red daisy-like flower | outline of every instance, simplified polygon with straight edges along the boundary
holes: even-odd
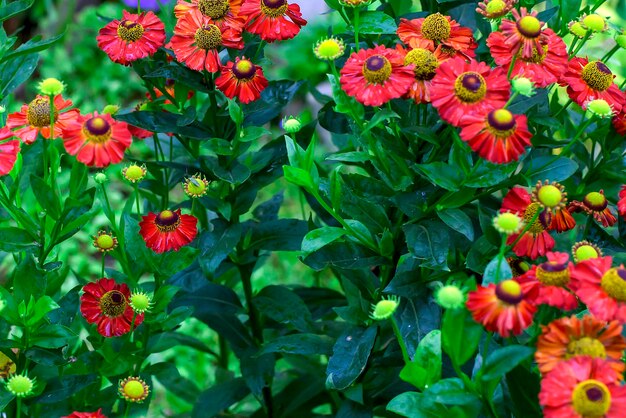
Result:
[[[61,418],[107,418],[103,413],[102,415],[102,410],[101,407],[98,411],[94,412],[74,412],[67,416]]]
[[[626,185],[623,185],[619,193],[619,199],[617,203],[618,211],[619,215],[623,217],[622,218],[626,220]]]
[[[545,24],[537,19],[537,11],[528,12],[527,8],[521,7],[519,13],[515,8],[511,12],[515,21],[504,19],[502,21],[499,30],[503,35],[505,44],[509,46],[512,55],[517,55],[519,51],[521,57],[527,59],[532,59],[534,53],[543,50],[543,47],[548,41],[547,31],[541,29]]]
[[[568,210],[571,212],[583,212],[589,215],[592,215],[597,222],[601,223],[605,228],[613,225],[618,221],[611,211],[608,205],[608,201],[604,195],[603,189],[598,192],[591,192],[586,195],[582,201],[572,201],[568,206]]]
[[[152,213],[142,217],[142,221],[139,223],[140,229],[140,233],[146,243],[147,247],[151,248],[154,252],[161,253],[172,250],[177,251],[182,247],[192,242],[197,234],[197,220],[193,215],[182,214],[180,209],[175,211],[169,210],[164,210],[158,214]]]
[[[224,47],[239,49],[243,49],[243,42],[240,30],[227,27],[220,28],[209,18],[205,16],[197,10],[192,10],[177,21],[174,31],[174,35],[171,40],[171,46],[179,62],[184,63],[190,68],[197,71],[205,70],[214,73],[219,71],[222,65],[219,56],[220,49]]]
[[[509,279],[496,284],[491,284],[486,287],[480,285],[477,290],[469,293],[466,305],[471,312],[475,321],[481,323],[488,331],[496,332],[504,337],[521,334],[523,330],[531,325],[536,308],[532,301],[536,297],[532,292],[536,291],[533,287],[528,288],[531,293],[527,293],[516,279]]]
[[[26,144],[32,144],[36,139],[38,134],[41,134],[43,138],[50,139],[50,104],[49,97],[38,95],[35,99],[28,104],[24,104],[21,108],[19,112],[13,113],[9,115],[5,126],[11,129],[18,129],[14,131],[14,135],[18,137]],[[64,100],[61,95],[54,96],[54,127],[53,138],[62,136],[62,130],[67,123],[75,119],[79,114],[78,110],[74,109],[67,109],[72,106],[72,100]]]
[[[262,39],[270,43],[279,40],[284,40],[294,38],[299,32],[301,27],[307,24],[306,20],[302,18],[299,5],[294,3],[290,3],[286,0],[246,0],[240,10],[240,15],[247,19],[247,24],[246,29],[251,33],[259,35]]]
[[[570,281],[570,271],[573,265],[569,260],[569,256],[567,253],[549,252],[547,254],[548,261],[534,266],[519,279],[525,289],[530,286],[537,288],[535,304],[546,304],[569,312],[578,306],[578,301],[575,295],[570,292],[567,288]]]
[[[545,41],[541,43],[542,47],[538,49],[533,44],[532,49],[532,55],[528,57],[523,56],[520,51],[514,54],[514,45],[507,44],[507,37],[501,32],[492,32],[487,39],[487,44],[494,59],[497,65],[507,69],[509,68],[514,56],[517,56],[511,74],[512,77],[525,77],[533,81],[537,87],[543,88],[558,81],[568,68],[568,56],[566,46],[561,38],[548,28],[542,31],[545,36]]]
[[[547,231],[551,223],[551,214],[549,210],[544,210],[539,202],[532,202],[530,194],[524,188],[518,187],[513,187],[507,194],[503,200],[501,212],[512,212],[517,214],[522,217],[527,223],[535,219],[531,226],[518,240],[519,234],[512,234],[506,241],[510,245],[519,240],[512,249],[518,257],[527,256],[533,259],[544,255],[555,246],[555,241]],[[538,211],[539,215],[535,217]]]
[[[510,95],[510,84],[504,72],[501,68],[492,69],[484,63],[472,60],[468,63],[464,59],[457,57],[444,62],[436,69],[436,75],[431,82],[430,91],[432,104],[438,111],[443,120],[457,127],[463,116],[475,113],[484,114],[494,109],[502,108],[508,100]]]
[[[615,113],[619,113],[624,105],[624,95],[614,82],[615,75],[611,71],[606,64],[601,61],[593,61],[589,62],[587,58],[575,57],[569,62],[567,71],[562,77],[560,83],[563,86],[567,86],[567,93],[572,100],[579,105],[583,106],[589,101],[597,99],[603,99],[610,105]]]
[[[599,319],[607,321],[618,320],[621,324],[626,323],[626,270],[623,265],[612,269],[612,256],[587,259],[576,264],[571,270],[572,282],[570,286],[576,293],[582,302],[586,304],[590,313]]]
[[[121,162],[125,152],[130,146],[132,142],[132,136],[126,123],[116,121],[108,114],[99,114],[95,111],[92,115],[80,116],[63,130],[64,147],[69,154],[77,156],[77,160],[89,166],[102,167]]]
[[[347,94],[356,98],[359,102],[369,106],[379,106],[395,98],[400,98],[408,92],[415,80],[412,65],[405,66],[403,57],[398,51],[381,46],[370,49],[363,49],[353,53],[342,68],[340,81],[343,89]]]
[[[567,208],[567,195],[564,186],[556,182],[550,183],[547,179],[545,182],[538,181],[532,192],[531,201],[538,203],[545,209],[552,214],[549,230],[555,230],[558,232],[564,232],[573,229],[576,225],[575,219],[571,215]]]
[[[412,48],[422,48],[434,52],[437,46],[441,45],[445,54],[449,56],[454,56],[455,52],[459,52],[468,57],[475,57],[474,49],[478,48],[474,40],[472,30],[462,26],[454,20],[447,16],[438,13],[434,13],[424,18],[409,20],[402,18],[397,30],[397,34],[401,41]]]
[[[262,68],[252,63],[252,61],[244,57],[242,58],[236,58],[235,62],[228,62],[215,82],[217,88],[230,98],[238,97],[242,103],[247,104],[260,98],[261,93],[269,84],[263,73]]]
[[[181,18],[192,10],[199,10],[205,16],[209,18],[221,29],[228,27],[242,29],[246,23],[245,19],[239,16],[240,9],[243,0],[193,0],[189,1],[179,0],[174,8],[174,14],[177,19]]]
[[[7,139],[14,138],[14,133],[6,127],[1,129],[0,130],[0,176],[6,175],[12,170],[17,159],[17,156],[20,150],[20,141],[15,139],[9,140]]]
[[[153,55],[164,43],[166,36],[163,22],[152,12],[138,14],[132,14],[124,10],[122,19],[112,21],[100,30],[97,39],[98,47],[104,51],[112,61],[125,65],[130,65],[133,61]]]
[[[615,418],[622,418],[626,408],[626,386],[620,385],[621,375],[611,367],[610,363],[600,358],[593,358],[585,356],[577,356],[567,361],[561,362],[542,379],[539,401],[543,408],[543,417],[548,418],[588,418],[592,417]]]
[[[527,147],[531,145],[530,138],[532,137],[527,127],[527,120],[525,115],[514,115],[506,109],[497,109],[484,114],[475,113],[464,116],[460,122],[462,129],[459,136],[469,144],[473,151],[477,152],[480,157],[497,164],[504,164],[518,160]]]
[[[439,66],[441,62],[445,61],[448,57],[443,54],[441,47],[437,47],[434,52],[428,50],[423,48],[418,48],[407,50],[400,45],[396,45],[396,49],[404,58],[404,63],[406,66],[413,65],[414,79],[414,83],[404,97],[413,99],[417,103],[430,103],[430,90],[431,80],[436,76],[436,70]]]
[[[144,315],[135,313],[129,303],[130,291],[126,284],[118,284],[112,279],[106,278],[102,278],[95,282],[89,283],[83,287],[83,294],[80,300],[81,301],[80,308],[81,313],[88,323],[92,324],[96,323],[98,333],[105,337],[121,336],[131,331],[131,326],[134,318],[134,328],[143,323]]]
[[[612,123],[614,128],[619,135],[626,136],[626,112],[624,108],[623,107],[623,111],[616,114],[613,118]],[[625,108],[626,106],[626,99],[625,101]]]

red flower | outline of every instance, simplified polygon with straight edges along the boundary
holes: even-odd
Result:
[[[499,109],[505,105],[510,95],[510,85],[505,73],[501,68],[491,69],[484,63],[472,60],[468,63],[464,59],[457,57],[441,63],[431,83],[430,91],[432,104],[438,111],[443,120],[457,127],[463,116],[474,113],[484,114],[494,109]]]
[[[177,21],[174,31],[174,35],[171,40],[171,46],[176,55],[177,60],[184,63],[190,68],[197,71],[206,70],[213,73],[218,72],[222,66],[219,56],[220,49],[224,47],[242,49],[243,45],[242,35],[240,30],[227,27],[220,28],[209,18],[205,16],[197,10],[192,10]]]
[[[543,408],[543,417],[548,418],[575,418],[590,417],[621,418],[626,410],[626,386],[620,385],[621,375],[612,368],[610,363],[600,358],[593,358],[585,356],[577,356],[567,361],[561,362],[542,379],[539,401]]]
[[[395,50],[380,46],[370,49],[363,49],[353,53],[342,68],[340,81],[343,89],[349,95],[355,97],[357,101],[369,106],[379,106],[395,98],[399,98],[406,94],[414,83],[413,66],[404,66],[404,60],[401,54]]]
[[[614,117],[612,121],[614,128],[619,135],[626,136],[626,112],[622,110],[622,112],[617,113]]]
[[[179,0],[174,8],[175,18],[180,19],[192,10],[199,10],[205,16],[209,18],[221,29],[226,27],[237,28],[241,31],[246,23],[245,19],[239,16],[241,5],[243,0],[193,0],[189,1]]]
[[[301,27],[307,24],[306,20],[302,18],[299,5],[295,3],[291,4],[286,0],[246,0],[240,10],[240,15],[247,19],[247,30],[251,33],[259,35],[262,39],[270,43],[279,40],[284,40],[294,38],[299,32]]]
[[[622,218],[626,220],[626,185],[623,185],[622,188],[619,193],[619,199],[617,203],[618,211],[619,215],[623,217]]]
[[[576,264],[571,271],[572,282],[571,286],[583,303],[587,305],[589,312],[599,319],[607,321],[617,320],[621,323],[626,323],[626,270],[622,264],[619,268],[612,268],[612,257],[606,256],[597,258],[587,259]]]
[[[538,51],[542,51],[544,47],[548,42],[548,32],[542,29],[544,23],[539,21],[536,17],[538,13],[535,11],[528,12],[527,8],[521,7],[519,13],[515,8],[511,12],[515,21],[503,19],[499,29],[504,38],[504,43],[509,46],[512,55],[520,54],[522,58],[530,60]]]
[[[434,52],[437,46],[441,45],[444,53],[450,56],[455,55],[455,52],[459,52],[468,57],[472,57],[475,55],[474,50],[477,46],[473,38],[473,34],[470,28],[462,27],[454,20],[447,16],[438,13],[434,13],[424,18],[409,20],[401,18],[400,23],[397,30],[397,34],[401,41],[412,48],[422,48]]]
[[[152,12],[138,14],[131,14],[124,10],[122,19],[112,21],[100,30],[97,39],[98,47],[106,53],[112,61],[125,65],[130,65],[133,61],[153,55],[164,43],[166,37],[164,25],[158,17]]]
[[[98,411],[94,412],[74,412],[67,416],[61,418],[107,418],[106,416],[102,414],[102,410],[101,407]]]
[[[586,105],[586,102],[598,99],[602,99],[608,102],[616,113],[620,112],[624,103],[624,95],[613,81],[615,76],[607,66],[602,61],[593,61],[589,62],[587,58],[574,57],[569,63],[567,71],[562,77],[560,83],[563,86],[567,86],[567,92],[570,98],[580,106]]]
[[[268,86],[268,82],[264,75],[261,67],[254,64],[249,60],[244,57],[242,58],[236,58],[235,62],[228,62],[215,82],[217,88],[230,98],[238,97],[241,102],[246,104],[259,99],[262,91]]]
[[[469,293],[466,305],[471,312],[475,321],[481,323],[488,331],[497,332],[504,337],[521,334],[524,329],[531,325],[536,308],[531,302],[534,297],[533,293],[526,293],[516,279],[508,279],[497,284],[490,284],[486,287],[480,285],[477,290]],[[530,288],[531,292],[535,290]]]
[[[518,160],[524,152],[526,147],[531,145],[530,139],[531,135],[527,127],[527,120],[525,115],[514,115],[506,109],[496,109],[485,114],[473,113],[464,116],[460,122],[462,126],[460,137],[469,144],[473,151],[477,152],[480,157],[497,164],[503,164]]]
[[[142,221],[139,224],[140,228],[140,232],[147,246],[157,253],[161,253],[172,250],[177,251],[182,247],[192,242],[197,234],[197,219],[191,215],[182,215],[180,209],[175,211],[165,210],[158,214],[152,213],[142,217]]]
[[[525,289],[531,286],[537,289],[536,297],[533,302],[538,305],[545,304],[567,311],[574,310],[578,305],[578,301],[575,295],[570,292],[567,288],[570,281],[570,271],[573,265],[569,260],[569,256],[567,253],[549,252],[547,254],[548,261],[534,266],[519,279]]]
[[[108,114],[99,115],[97,111],[91,115],[81,116],[66,127],[63,132],[65,149],[69,154],[77,156],[77,160],[89,166],[102,167],[121,162],[125,152],[130,146],[133,139],[126,123],[116,121]]]
[[[102,336],[107,337],[120,336],[130,332],[133,319],[135,316],[134,327],[136,327],[142,323],[144,318],[144,314],[135,314],[129,303],[130,291],[126,284],[118,284],[112,279],[102,278],[95,282],[89,283],[83,287],[84,294],[81,297],[80,311],[89,324],[97,323],[97,330]]]
[[[558,81],[568,68],[568,56],[566,46],[561,38],[548,28],[542,31],[546,39],[541,43],[543,48],[539,49],[533,46],[531,57],[524,57],[518,50],[517,55],[513,52],[514,46],[506,43],[507,37],[501,32],[492,32],[487,39],[487,44],[497,65],[501,66],[508,71],[512,60],[516,55],[516,60],[514,64],[511,76],[515,77],[519,76],[528,78],[534,82],[538,87],[543,88]]]
[[[47,96],[38,95],[35,99],[28,104],[24,104],[18,112],[10,114],[5,125],[10,129],[19,128],[13,133],[27,144],[33,143],[36,139],[39,132],[43,138],[50,139],[50,102]],[[54,128],[53,139],[62,135],[62,130],[68,122],[74,120],[79,114],[77,109],[66,110],[73,105],[70,100],[64,100],[60,94],[54,97]]]
[[[598,192],[589,192],[584,198],[582,202],[578,201],[572,201],[568,206],[568,210],[571,212],[583,212],[589,215],[592,215],[597,222],[601,223],[605,228],[613,225],[618,221],[612,213],[608,206],[608,201],[604,195],[603,189]]]
[[[517,214],[523,218],[525,222],[530,222],[539,211],[539,215],[526,232],[522,236],[514,247],[513,250],[518,257],[527,256],[533,259],[544,255],[555,246],[555,241],[547,231],[551,223],[551,215],[549,211],[543,210],[540,203],[531,201],[531,196],[524,188],[518,187],[513,187],[507,194],[503,200],[501,212],[512,212]],[[520,234],[513,234],[506,241],[510,245],[517,240]]]
[[[17,159],[17,156],[20,150],[20,141],[15,139],[6,141],[5,140],[14,137],[14,133],[6,127],[1,129],[0,130],[0,176],[6,175],[12,170]]]
[[[396,49],[404,58],[404,64],[407,66],[414,65],[413,69],[414,75],[414,83],[404,97],[411,98],[417,103],[430,103],[430,91],[431,81],[436,74],[436,70],[442,62],[448,58],[441,52],[441,47],[437,47],[434,52],[428,50],[423,48],[417,48],[410,50],[405,49],[400,45],[396,45]]]

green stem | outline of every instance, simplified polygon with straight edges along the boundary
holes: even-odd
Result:
[[[396,320],[393,314],[390,319],[391,324],[395,335],[397,339],[401,349],[402,354],[405,364],[411,363],[411,360],[409,356],[406,344],[402,336],[398,325]]]
[[[140,14],[141,12],[141,0],[137,0],[137,13]]]
[[[495,283],[499,283],[500,267],[505,255],[507,247],[506,244],[507,239],[507,235],[503,234],[500,248],[498,256],[498,263],[497,268],[495,274]],[[521,234],[519,238],[518,236],[518,241],[521,236]]]
[[[619,45],[615,45],[604,57],[603,56],[601,60],[604,64],[605,63],[620,49],[620,46]]]
[[[20,418],[21,416],[22,399],[21,397],[17,397],[16,402],[16,418]]]
[[[514,92],[510,97],[506,104],[503,107],[503,109],[506,109],[513,101],[519,94],[518,92]]]
[[[511,76],[515,63],[517,59],[517,55],[514,55],[508,70],[507,77],[510,81],[511,77]]]
[[[129,415],[131,405],[130,402],[126,401],[126,406],[124,412],[123,418],[127,418]]]
[[[99,277],[103,278],[106,277],[105,274],[105,264],[106,252],[102,252],[101,269],[101,276]]]
[[[355,48],[358,53],[359,49],[359,35],[360,13],[360,7],[358,7],[354,9],[354,20],[353,24],[355,43]]]
[[[538,210],[537,211],[533,216],[530,221],[526,224],[524,228],[513,243],[507,247],[505,247],[505,251],[512,250],[524,235],[532,226],[538,218],[541,212],[542,211]]]
[[[135,182],[134,181],[133,185],[135,193],[137,213],[140,218],[141,216],[141,211],[140,196],[138,186],[139,185]]]
[[[555,118],[557,116],[568,108],[573,102],[573,100],[572,99],[568,99],[568,100],[564,106],[555,114]]]
[[[265,45],[266,43],[266,41],[262,40],[259,44],[256,51],[254,56],[252,60],[252,61],[256,61],[256,60],[260,54],[260,53]]]
[[[575,36],[572,41],[572,42],[569,47],[567,52],[568,54],[568,56],[570,56],[573,50],[579,39],[579,38]]]
[[[582,48],[585,44],[591,35],[591,32],[592,31],[588,30],[581,42],[576,48],[573,53],[570,57],[570,59],[577,55],[577,54]]]

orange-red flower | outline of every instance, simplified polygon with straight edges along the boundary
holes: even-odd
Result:
[[[113,119],[110,115],[94,113],[90,115],[81,116],[69,124],[63,131],[64,147],[69,154],[77,156],[77,160],[89,166],[102,167],[121,162],[125,152],[130,146],[132,142],[132,137],[127,124]]]
[[[424,18],[409,20],[402,18],[397,30],[397,34],[401,41],[412,48],[422,48],[434,52],[437,46],[441,45],[444,53],[449,56],[454,56],[455,52],[459,52],[468,57],[475,57],[474,49],[478,46],[474,40],[471,28],[462,27],[454,20],[447,16],[438,13],[434,13]]]
[[[556,182],[550,183],[547,179],[545,182],[538,181],[532,192],[531,202],[539,203],[542,207],[551,212],[552,216],[549,230],[555,230],[558,232],[564,232],[573,229],[577,224],[567,208],[567,195],[564,186]]]
[[[618,320],[621,324],[626,323],[626,270],[623,266],[612,268],[612,256],[587,259],[576,264],[571,271],[572,282],[570,286],[574,289],[581,301],[587,305],[589,312],[599,319],[607,321]]]
[[[542,326],[542,332],[537,341],[537,350],[534,355],[541,374],[549,373],[561,362],[576,356],[588,356],[594,358],[607,359],[612,369],[621,374],[623,373],[625,366],[621,360],[622,354],[626,346],[626,339],[621,335],[622,327],[617,321],[608,322],[599,320],[590,315],[586,315],[580,319],[575,316],[559,318],[546,326]]]
[[[585,356],[578,356],[567,361],[561,362],[549,373],[542,380],[539,401],[543,408],[543,417],[548,418],[587,418],[592,417],[615,418],[622,418],[626,408],[626,386],[621,386],[619,373],[612,369],[610,363],[600,358],[592,358]]]
[[[529,57],[522,55],[520,50],[516,54],[514,51],[515,45],[507,44],[507,37],[501,32],[492,32],[487,39],[487,45],[489,46],[491,54],[497,64],[508,70],[515,56],[515,62],[511,74],[512,77],[525,77],[533,81],[537,87],[543,88],[558,81],[568,68],[568,56],[566,46],[562,39],[548,28],[543,30],[545,38],[541,43],[541,48],[537,49],[536,45],[532,46],[532,55]]]
[[[521,57],[527,59],[532,59],[534,53],[543,50],[543,46],[548,42],[548,38],[546,30],[542,30],[544,23],[538,20],[536,11],[528,12],[527,8],[521,7],[519,13],[515,8],[511,12],[515,21],[503,19],[499,29],[504,38],[504,43],[508,45],[511,49],[511,55],[517,55],[519,51]]]
[[[153,55],[164,43],[166,37],[164,25],[158,17],[152,12],[138,14],[132,14],[124,10],[122,20],[114,20],[101,29],[97,38],[98,47],[106,53],[112,61],[125,65],[130,65],[133,61]]]
[[[353,53],[342,68],[340,81],[343,89],[348,95],[355,97],[357,101],[369,106],[379,106],[395,98],[399,98],[406,94],[414,83],[413,65],[405,66],[403,56],[397,51],[381,45],[371,49],[363,49]]]
[[[102,278],[95,282],[89,283],[83,287],[83,294],[80,299],[80,311],[89,324],[97,323],[97,332],[106,337],[120,336],[131,331],[131,326],[134,316],[134,328],[142,323],[144,318],[144,314],[135,314],[129,303],[130,291],[126,284],[118,284],[112,279],[106,278]]]
[[[547,231],[551,223],[551,213],[543,209],[540,203],[536,202],[532,202],[530,194],[524,188],[518,187],[513,187],[507,194],[503,200],[501,212],[512,212],[517,214],[523,218],[528,224],[531,220],[535,219],[528,230],[518,240],[519,234],[512,234],[507,240],[507,244],[511,245],[516,241],[518,241],[513,248],[516,255],[520,257],[527,256],[533,259],[544,255],[555,246],[555,241]]]
[[[612,123],[614,128],[619,135],[626,136],[626,112],[623,107],[623,111],[616,114],[613,118]]]
[[[0,176],[6,175],[12,170],[17,159],[17,156],[20,150],[20,141],[15,139],[8,140],[14,137],[14,133],[6,127],[1,129],[0,130]]]
[[[614,82],[615,75],[611,71],[606,64],[601,61],[590,61],[586,58],[574,57],[569,63],[567,70],[561,79],[560,84],[567,87],[567,92],[570,98],[576,103],[581,106],[585,106],[587,102],[597,99],[603,99],[611,106],[614,112],[619,113],[624,105],[624,95]]]
[[[586,195],[582,201],[572,201],[568,206],[568,210],[571,212],[583,212],[589,215],[592,215],[597,222],[601,223],[605,228],[613,225],[618,221],[611,211],[608,205],[608,201],[604,195],[603,189],[598,192],[591,192]]]
[[[177,19],[181,18],[192,10],[199,10],[205,16],[209,18],[220,28],[228,27],[241,29],[245,26],[246,20],[239,15],[240,10],[243,0],[193,0],[189,1],[179,0],[174,8],[174,13]]]
[[[527,147],[531,145],[530,139],[532,136],[528,130],[526,115],[515,115],[505,109],[496,109],[486,113],[471,113],[462,117],[460,123],[462,127],[460,135],[480,157],[497,164],[503,164],[518,160]]]
[[[247,19],[247,24],[246,29],[251,33],[259,35],[262,39],[270,43],[279,40],[284,40],[294,38],[299,32],[301,27],[307,24],[306,20],[302,18],[299,5],[294,3],[290,3],[286,0],[246,0],[240,10],[240,15]]]
[[[38,95],[35,99],[28,104],[24,104],[18,112],[10,114],[7,119],[6,126],[11,129],[18,129],[14,131],[14,135],[20,138],[24,143],[29,144],[33,143],[36,139],[38,134],[41,134],[43,138],[50,139],[50,99],[46,96]],[[67,123],[75,119],[79,115],[78,110],[74,109],[67,109],[72,106],[71,100],[64,100],[61,95],[54,96],[54,126],[53,139],[62,136],[62,130]]]
[[[246,104],[259,99],[262,91],[269,85],[261,67],[252,63],[252,61],[244,57],[242,58],[236,58],[235,62],[228,62],[215,82],[217,88],[230,98],[238,97],[241,102]]]
[[[74,412],[67,416],[61,418],[107,418],[103,413],[102,415],[102,410],[101,408],[97,410],[99,411],[93,412]]]
[[[404,97],[413,99],[417,103],[430,103],[430,90],[431,81],[436,74],[436,70],[442,62],[448,58],[441,52],[441,47],[437,47],[434,52],[428,50],[423,48],[407,49],[398,44],[395,49],[404,57],[404,63],[406,66],[413,65],[414,79],[414,83]]]
[[[242,32],[238,29],[224,26],[220,28],[210,18],[205,16],[197,10],[192,10],[179,19],[174,29],[174,34],[170,43],[178,61],[185,64],[190,68],[197,71],[205,70],[214,73],[221,69],[221,63],[219,55],[220,50],[225,47],[239,49],[243,48]]]
[[[619,199],[617,204],[618,210],[619,215],[623,217],[622,218],[626,220],[626,185],[623,185],[619,193]]]
[[[505,280],[499,283],[486,286],[478,286],[477,290],[470,292],[466,304],[476,322],[481,323],[489,331],[496,332],[504,337],[521,334],[523,330],[531,325],[536,308],[532,301],[535,297],[533,287],[529,288],[530,293],[526,292],[516,278]]]
[[[504,72],[501,68],[492,69],[484,63],[472,60],[468,63],[464,59],[457,57],[444,62],[436,69],[436,76],[431,80],[430,92],[432,105],[437,109],[442,119],[450,124],[458,126],[463,116],[474,113],[484,114],[494,109],[499,109],[505,105],[510,95],[510,84]]]
[[[140,228],[140,232],[148,248],[151,248],[154,252],[161,253],[172,250],[177,251],[182,247],[192,242],[197,234],[197,220],[193,215],[182,214],[180,209],[174,211],[170,210],[164,210],[158,214],[154,213],[150,213],[142,217],[142,221],[139,224]]]
[[[538,305],[545,304],[567,311],[574,310],[578,305],[578,301],[575,295],[568,290],[568,286],[570,282],[570,271],[573,265],[569,260],[569,256],[567,253],[549,252],[547,254],[548,261],[534,266],[521,277],[519,279],[525,289],[530,286],[536,287],[536,298],[533,302]]]

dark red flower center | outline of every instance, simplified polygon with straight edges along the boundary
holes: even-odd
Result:
[[[490,112],[487,117],[487,121],[490,127],[499,132],[509,134],[509,131],[513,130],[516,126],[516,122],[514,117],[512,113],[505,109],[498,109]]]
[[[209,17],[213,19],[220,19],[224,17],[229,11],[230,7],[229,0],[198,0],[198,8],[202,14]]]
[[[438,42],[445,41],[450,37],[451,27],[448,19],[440,13],[436,13],[428,16],[423,20],[421,28],[422,36],[426,39]]]
[[[170,210],[164,210],[157,215],[155,220],[155,224],[161,232],[170,232],[177,229],[181,222],[180,217],[178,213]]]
[[[99,306],[101,310],[103,315],[110,317],[118,317],[123,315],[128,305],[127,300],[124,294],[117,290],[111,290],[102,295],[99,302]]]
[[[458,76],[455,82],[454,89],[456,95],[461,102],[471,104],[479,101],[485,97],[487,89],[485,80],[482,75],[475,72],[465,72]]]
[[[523,292],[520,285],[517,281],[513,280],[504,280],[496,285],[496,290],[495,292],[498,299],[506,304],[515,305],[519,303],[523,300],[524,296]]]
[[[597,192],[589,192],[584,198],[584,204],[590,209],[597,212],[602,212],[608,205],[608,201],[604,195],[604,194]]]
[[[250,60],[246,59],[242,59],[238,61],[233,65],[232,71],[236,78],[240,80],[249,80],[253,78],[256,74],[256,67]]]
[[[275,18],[281,16],[285,14],[288,8],[288,4],[286,0],[261,0],[261,12],[266,16],[271,18]]]
[[[611,394],[607,386],[600,381],[593,379],[588,379],[577,384],[572,393],[572,406],[577,416],[590,417],[604,417],[611,407]]]
[[[36,128],[45,127],[50,125],[50,102],[48,97],[38,97],[29,103],[27,110],[27,120],[30,125]],[[54,116],[54,120],[56,123],[59,113],[55,108]]]
[[[128,20],[125,20],[120,22],[117,29],[118,36],[123,40],[127,42],[134,42],[140,40],[144,33],[144,27],[139,23]]]
[[[548,261],[539,265],[536,270],[536,278],[543,284],[549,286],[557,286],[562,287],[569,283],[570,279],[569,271],[566,264],[559,263],[554,261]]]
[[[212,50],[216,49],[222,45],[222,34],[220,30],[216,25],[212,24],[208,24],[208,25],[200,28],[195,32],[194,39],[196,44],[198,48],[206,50]]]
[[[525,16],[516,22],[516,26],[518,30],[524,37],[529,38],[534,38],[538,37],[541,33],[541,23],[536,17],[528,15],[529,16]]]
[[[597,91],[606,91],[613,83],[614,76],[609,68],[601,61],[592,61],[585,65],[581,73],[582,80],[591,88]]]
[[[372,84],[382,84],[390,78],[392,72],[392,68],[391,64],[387,58],[381,55],[373,55],[365,60],[363,67],[363,75],[368,82]]]
[[[83,125],[83,133],[90,142],[100,144],[105,142],[109,140],[112,132],[110,123],[102,117],[96,116],[86,121]]]

